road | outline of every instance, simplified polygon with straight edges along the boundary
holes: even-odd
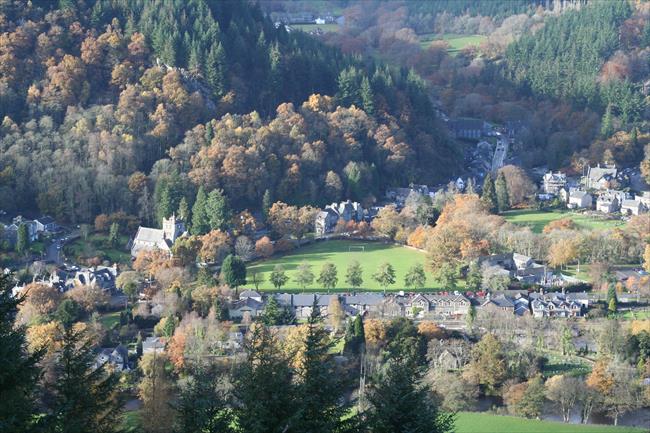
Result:
[[[491,170],[494,174],[503,166],[508,152],[509,143],[509,139],[505,137],[500,137],[497,141],[497,146],[496,144],[495,152],[493,157]]]

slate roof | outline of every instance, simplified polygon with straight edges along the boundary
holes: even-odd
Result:
[[[171,244],[170,240],[164,238],[164,230],[159,229],[144,227],[140,226],[134,239],[133,243],[135,249],[138,249],[144,245],[142,244],[155,246],[162,250],[168,250],[171,248]]]
[[[254,290],[244,290],[239,294],[239,298],[241,299],[250,298],[261,298],[262,295],[258,292]]]
[[[361,293],[356,295],[344,296],[345,303],[351,305],[378,305],[382,303],[385,297],[381,294],[375,293]]]

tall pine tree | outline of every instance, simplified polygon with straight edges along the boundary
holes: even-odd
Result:
[[[207,233],[210,229],[209,221],[206,210],[207,196],[202,185],[198,190],[195,202],[192,208],[192,216],[191,233],[194,235],[201,235]]]
[[[417,362],[417,355],[414,351],[397,341],[390,343],[405,349],[392,352],[383,367],[374,379],[367,398],[372,407],[367,415],[368,430],[374,433],[411,433],[415,432],[428,433],[439,433],[452,432],[454,428],[453,415],[440,412],[428,388],[420,383],[424,372]],[[394,339],[400,339],[399,334]]]
[[[288,359],[280,350],[279,343],[268,328],[257,323],[249,333],[245,346],[246,359],[237,370],[234,376],[233,392],[234,400],[234,413],[239,431],[250,433],[287,432],[294,431],[291,427],[296,405],[294,385]]]
[[[495,187],[494,181],[491,173],[488,173],[485,178],[482,191],[482,200],[488,208],[490,212],[495,213],[498,211],[498,204]]]
[[[96,356],[90,340],[84,331],[71,325],[63,327],[55,370],[56,381],[53,386],[53,399],[49,405],[45,424],[48,432],[84,433],[89,432],[108,433],[118,431],[119,424],[118,419],[124,402],[117,388],[119,378],[116,373],[108,372],[105,366],[95,367]]]
[[[18,307],[25,299],[23,295],[15,297],[12,294],[12,286],[9,275],[0,275],[0,365],[3,365],[0,369],[0,432],[25,432],[30,431],[33,424],[35,410],[34,405],[35,397],[34,393],[39,374],[37,365],[43,354],[41,350],[32,354],[28,353],[25,337],[25,326],[13,326]]]
[[[506,180],[503,172],[499,172],[497,179],[495,183],[495,190],[496,194],[498,211],[503,212],[509,208],[509,194]]]
[[[304,342],[304,354],[297,372],[297,405],[295,418],[294,430],[301,432],[324,433],[344,431],[346,427],[354,421],[342,419],[347,412],[347,406],[340,401],[344,388],[342,376],[329,353],[336,343],[330,336],[328,331],[323,327],[319,306],[315,297],[312,307],[312,311],[307,323],[307,331]]]
[[[210,228],[214,230],[218,229],[224,231],[227,229],[231,222],[231,211],[227,199],[222,190],[218,189],[213,189],[208,195],[205,207],[207,218],[209,222]]]

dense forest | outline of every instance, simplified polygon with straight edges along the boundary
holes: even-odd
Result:
[[[375,8],[367,8],[365,2],[350,2],[344,12],[345,26],[320,38],[349,54],[378,56],[390,63],[410,66],[425,80],[443,112],[452,117],[476,117],[500,124],[515,121],[521,125],[514,151],[520,164],[526,167],[544,166],[579,171],[587,163],[595,164],[608,161],[627,166],[638,162],[643,154],[643,135],[647,132],[648,107],[641,86],[649,77],[650,8],[647,3],[609,2],[567,3],[564,10],[558,10],[555,2],[519,13],[500,19],[487,16],[473,16],[471,10],[457,17],[446,10],[422,20],[415,9],[438,2],[420,2],[378,1]],[[482,34],[486,36],[483,41],[452,53],[446,41],[436,38],[436,33]],[[483,2],[490,5],[511,6],[514,2]]]
[[[539,32],[527,34],[509,46],[506,55],[508,62],[508,72],[515,82],[524,84],[537,94],[570,100],[580,107],[586,106],[602,112],[610,104],[615,106],[625,123],[639,120],[643,110],[642,96],[631,82],[633,77],[628,75],[622,80],[613,80],[609,77],[599,80],[599,75],[604,64],[618,50],[624,49],[625,40],[621,36],[621,24],[632,15],[632,9],[628,2],[604,2],[586,7],[579,11],[573,10],[547,19],[544,26]]]
[[[0,4],[0,114],[3,118],[0,145],[0,199],[6,212],[43,212],[71,222],[91,221],[98,214],[122,210],[136,215],[156,206],[158,179],[181,178],[183,194],[191,204],[200,180],[191,174],[196,167],[238,161],[232,168],[242,176],[253,168],[263,171],[272,196],[298,203],[324,195],[325,179],[343,179],[336,189],[342,194],[349,188],[345,168],[357,162],[364,177],[372,180],[359,199],[378,194],[385,186],[413,181],[432,182],[446,178],[459,166],[459,156],[436,121],[426,85],[413,71],[362,61],[299,32],[290,34],[267,20],[258,7],[247,2],[187,1],[62,1],[59,8],[51,2],[8,1]],[[332,120],[310,119],[300,125],[284,118],[290,103],[299,106],[313,94],[331,95],[323,110],[337,119],[337,104],[350,108],[351,118],[361,120],[331,127]],[[194,139],[197,125],[209,131],[237,121],[239,113],[255,120],[246,126],[252,139],[239,137],[239,131],[205,136],[194,160],[167,159],[169,149],[176,148],[176,155]],[[233,205],[259,208],[263,191],[256,188],[245,195],[233,197]],[[336,139],[349,148],[324,160],[326,148],[314,149]],[[233,192],[226,176],[214,177],[211,185]],[[270,135],[264,139],[266,124],[272,117]],[[217,149],[230,157],[217,157],[208,150]],[[134,182],[144,174],[147,182]],[[290,189],[285,184],[298,178]],[[260,150],[266,140],[271,146]]]

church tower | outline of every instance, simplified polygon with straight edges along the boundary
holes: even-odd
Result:
[[[163,218],[163,235],[165,239],[167,239],[173,243],[178,237],[182,235],[185,231],[184,223],[179,219],[176,218],[174,213],[167,219]]]

